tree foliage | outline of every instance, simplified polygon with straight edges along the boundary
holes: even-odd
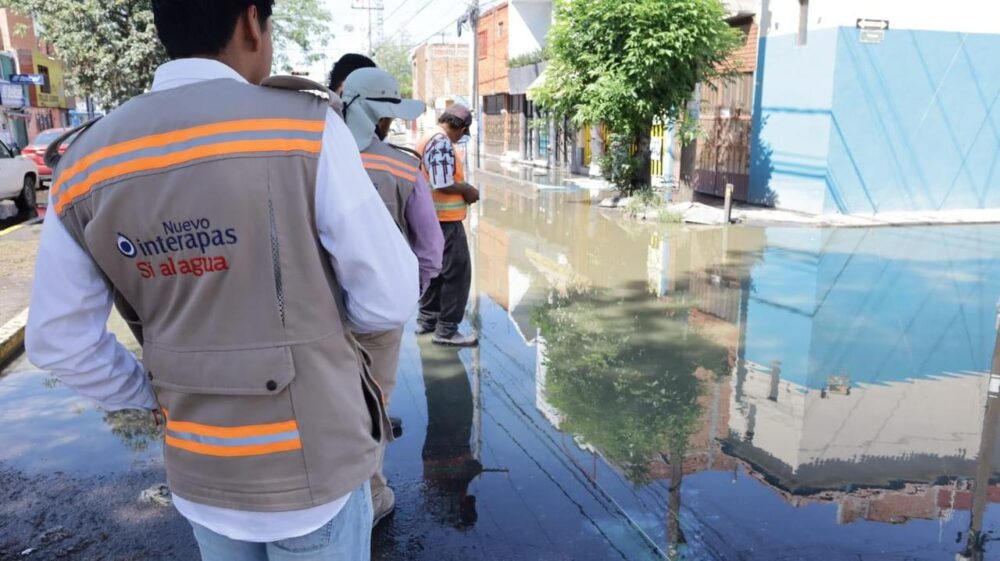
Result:
[[[150,0],[2,0],[2,5],[34,16],[40,38],[53,45],[66,66],[66,76],[70,90],[79,94],[93,96],[98,103],[113,107],[147,90],[156,67],[168,59],[156,35]],[[278,0],[273,20],[275,35],[276,65],[287,68],[288,50],[297,49],[309,54],[327,42],[330,17],[319,0]]]
[[[413,97],[412,66],[410,58],[410,51],[414,46],[408,36],[404,33],[393,40],[388,40],[384,42],[375,49],[373,59],[379,67],[391,74],[400,83],[401,95],[405,98]]]
[[[678,121],[697,84],[728,72],[727,57],[740,44],[741,34],[724,22],[725,12],[719,0],[555,0],[555,21],[549,35],[550,62],[545,82],[535,93],[538,104],[558,116],[569,116],[575,124],[604,123],[612,133],[632,140],[634,153],[640,161],[633,173],[615,177],[619,186],[630,190],[649,185],[649,132],[655,118],[669,123]]]

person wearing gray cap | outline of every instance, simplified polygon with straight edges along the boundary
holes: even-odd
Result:
[[[444,237],[438,223],[429,189],[419,168],[419,161],[384,142],[391,124],[397,118],[412,120],[424,112],[424,102],[401,98],[397,80],[383,70],[376,68],[361,68],[350,73],[343,85],[344,118],[361,153],[363,164],[372,182],[400,230],[406,237],[417,258],[422,293],[441,270]],[[372,375],[381,386],[386,407],[396,383],[396,375],[399,361],[402,327],[388,332],[355,334],[358,341],[371,357]],[[384,439],[380,446],[376,473],[371,480],[374,524],[378,523],[393,511],[395,504],[394,492],[388,485],[382,470],[385,448]]]
[[[467,214],[467,207],[479,200],[479,191],[465,181],[463,162],[454,146],[467,136],[472,123],[472,113],[459,103],[445,110],[438,120],[439,127],[428,134],[417,144],[417,152],[421,155],[424,172],[430,183],[439,221],[445,238],[444,259],[440,276],[434,279],[421,297],[418,334],[433,333],[434,344],[461,347],[478,346],[478,339],[473,335],[464,335],[459,332],[459,325],[463,320],[471,285],[471,259],[463,222]]]

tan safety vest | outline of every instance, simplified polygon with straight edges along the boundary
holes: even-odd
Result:
[[[406,206],[411,195],[416,188],[417,174],[420,173],[417,160],[395,149],[378,138],[373,138],[372,142],[361,154],[364,167],[383,201],[405,237],[408,237],[408,225],[406,219]]]
[[[464,221],[467,215],[467,204],[461,195],[451,195],[442,193],[432,187],[431,190],[439,222],[457,222]],[[431,140],[444,133],[438,130],[427,135],[418,142],[416,149],[423,159],[426,155],[425,151]],[[464,164],[456,148],[455,151],[455,182],[464,182]],[[429,171],[424,168],[424,174],[429,179]]]
[[[92,257],[116,291],[119,308],[142,330],[143,362],[166,417],[165,460],[170,489],[185,499],[213,506],[256,511],[292,511],[328,503],[357,488],[374,474],[377,444],[388,426],[382,397],[342,313],[342,293],[315,227],[315,184],[328,104],[312,94],[255,86],[223,78],[138,96],[80,135],[58,165],[53,190],[53,207],[71,234]]]

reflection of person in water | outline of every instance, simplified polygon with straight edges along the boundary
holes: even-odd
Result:
[[[482,471],[482,465],[472,454],[471,442],[474,408],[471,386],[463,363],[454,349],[439,346],[421,345],[421,353],[428,411],[428,424],[422,454],[427,495],[427,508],[438,523],[461,529],[470,529],[477,522],[476,497],[468,494],[469,485]]]

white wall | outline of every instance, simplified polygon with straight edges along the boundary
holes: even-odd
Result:
[[[889,20],[890,29],[905,29],[1000,34],[1000,2],[989,0],[951,0],[947,3],[927,0],[808,0],[809,29],[817,29],[837,27],[855,27],[857,18]],[[759,0],[758,11],[762,16],[761,20],[768,25],[766,33],[773,36],[793,34],[797,32],[799,16],[799,0]]]
[[[525,0],[511,1],[509,7],[509,57],[512,58],[539,50],[547,45],[547,36],[552,20],[552,1]]]

